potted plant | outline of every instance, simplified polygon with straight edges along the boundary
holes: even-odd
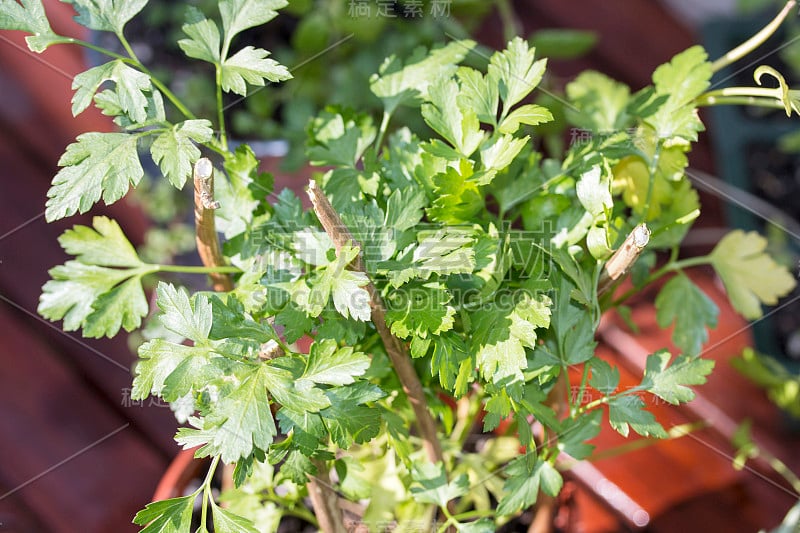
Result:
[[[404,58],[389,56],[368,84],[384,107],[380,117],[341,107],[329,106],[308,124],[307,157],[323,169],[308,185],[311,210],[289,189],[273,195],[269,176],[260,172],[251,148],[228,144],[223,93],[249,95],[253,86],[288,80],[292,75],[262,48],[235,46],[238,33],[273,20],[285,1],[219,0],[219,23],[191,10],[178,45],[191,58],[214,65],[217,110],[214,117],[199,117],[137,58],[123,31],[147,1],[73,0],[80,24],[116,35],[125,54],[53,33],[39,0],[0,0],[0,28],[26,31],[32,51],[67,42],[95,49],[109,60],[75,77],[74,114],[93,104],[115,119],[120,132],[83,134],[67,148],[48,195],[46,215],[49,222],[89,210],[97,201],[116,202],[143,178],[138,149],[147,149],[167,181],[179,189],[193,178],[197,249],[204,266],[157,264],[143,261],[115,222],[102,216],[64,232],[59,243],[75,258],[51,270],[38,313],[90,338],[138,329],[149,312],[141,280],[175,273],[208,275],[213,290],[189,291],[169,281],[160,281],[147,341],[140,346],[132,397],[160,396],[189,424],[176,433],[178,443],[211,460],[207,476],[192,493],[150,504],[133,519],[147,531],[190,531],[194,505],[200,506],[200,531],[272,531],[284,516],[295,515],[327,532],[349,527],[491,531],[539,503],[534,523],[549,522],[568,461],[587,459],[605,418],[618,433],[667,438],[667,431],[646,408],[651,397],[675,404],[689,401],[714,367],[700,352],[719,310],[683,272],[696,265],[713,265],[737,311],[752,319],[795,287],[793,276],[764,253],[766,241],[755,233],[731,232],[705,257],[680,258],[680,242],[699,213],[698,197],[684,174],[689,149],[703,127],[696,110],[702,106],[746,102],[798,112],[795,95],[775,70],[758,68],[756,81],[769,74],[780,87],[710,91],[712,73],[754,50],[769,29],[712,63],[699,45],[684,51],[654,71],[653,85],[636,92],[598,72],[585,72],[567,85],[563,104],[575,138],[564,153],[542,153],[536,128],[554,119],[548,108],[525,102],[544,76],[546,63],[526,41],[515,37],[476,68],[461,65],[476,43],[462,39]],[[595,334],[603,314],[619,308],[642,287],[668,278],[656,301],[659,325],[672,328],[677,353],[651,353],[639,385],[619,388],[619,370],[595,355]],[[430,128],[417,136],[394,119],[400,108],[417,114]],[[217,499],[211,482],[221,462],[230,466],[231,487]],[[794,5],[792,0],[769,27],[774,29]],[[172,105],[182,117],[169,121],[164,106]],[[307,351],[294,343],[308,339]]]

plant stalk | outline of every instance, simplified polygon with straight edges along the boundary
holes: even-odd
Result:
[[[746,41],[712,63],[712,70],[716,72],[742,58],[754,50],[762,44],[773,34],[786,18],[797,3],[795,0],[789,0],[775,18],[756,34]]]
[[[196,230],[196,242],[198,253],[204,265],[208,268],[217,268],[226,266],[221,252],[215,225],[214,210],[220,206],[214,199],[213,166],[208,158],[200,158],[194,166],[194,199]],[[229,274],[217,270],[208,273],[212,280],[214,291],[225,292],[233,289],[233,284]]]
[[[325,462],[319,459],[311,459],[312,464],[317,468],[317,476],[306,475],[309,479],[307,486],[309,494],[319,525],[320,530],[326,533],[347,533],[341,509],[338,503],[338,496],[331,486],[329,470]]]
[[[384,343],[388,355],[414,411],[418,428],[428,458],[433,464],[444,460],[440,441],[438,440],[435,422],[428,408],[423,388],[411,362],[411,358],[407,346],[391,333],[386,323],[384,303],[371,280],[365,287],[370,296],[371,318],[374,325]],[[315,181],[311,180],[308,189],[308,193],[317,217],[334,244],[337,250],[348,244],[357,245],[356,241]],[[352,263],[355,270],[367,274],[361,254]]]

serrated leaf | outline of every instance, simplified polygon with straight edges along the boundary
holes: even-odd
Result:
[[[197,370],[208,363],[209,353],[208,348],[175,344],[162,339],[153,339],[141,345],[138,351],[140,359],[136,365],[135,376],[131,393],[131,398],[137,400],[145,399],[151,394],[161,396],[168,401],[173,401],[191,391],[191,384],[198,376],[197,372],[187,379],[186,372],[191,369]],[[174,378],[172,384],[178,386],[171,388],[166,385],[170,376],[182,365],[181,375]],[[201,384],[205,381],[197,379]],[[188,380],[189,386],[186,386]]]
[[[706,383],[706,377],[712,370],[715,364],[714,360],[709,360],[682,356],[675,359],[672,365],[667,366],[671,357],[670,352],[662,351],[650,355],[647,360],[641,388],[672,404],[677,404],[694,400],[695,394],[687,385],[700,385]]]
[[[465,109],[473,109],[479,121],[496,126],[499,98],[498,88],[496,83],[476,70],[468,67],[461,67],[456,71],[462,90],[458,96],[458,103]]]
[[[224,92],[232,92],[247,97],[247,84],[258,86],[263,86],[266,80],[272,82],[277,82],[293,78],[287,68],[276,61],[268,58],[269,52],[263,49],[247,46],[224,61],[222,65],[222,75],[221,84]]]
[[[0,0],[0,29],[9,30],[18,30],[33,34],[25,38],[29,48],[32,52],[41,52],[61,38],[52,30],[40,0],[22,0],[21,4],[14,0]]]
[[[76,91],[72,99],[72,112],[75,117],[88,107],[100,86],[109,80],[115,84],[115,102],[119,107],[134,123],[144,122],[147,118],[147,108],[148,104],[147,93],[153,93],[153,87],[149,76],[127,65],[121,60],[114,60],[85,71],[75,76],[71,88]]]
[[[82,327],[84,337],[114,336],[122,326],[129,332],[140,326],[142,317],[147,314],[148,308],[140,278],[154,269],[142,262],[116,222],[105,217],[93,217],[93,228],[77,225],[60,236],[58,240],[67,253],[76,255],[76,259],[50,270],[51,280],[44,285],[38,309],[41,315],[51,320],[64,319],[63,328],[68,331]]]
[[[345,347],[339,348],[337,342],[331,339],[326,339],[312,344],[309,354],[305,370],[301,379],[317,383],[339,386],[351,384],[355,381],[355,377],[363,375],[370,366],[370,357],[361,352],[354,352],[353,347]]]
[[[292,303],[290,303],[283,308],[275,317],[275,324],[280,325],[284,327],[283,333],[288,343],[293,343],[311,331],[315,325],[315,321],[311,318],[302,310]]]
[[[213,132],[210,121],[204,119],[200,120],[187,120],[176,124],[156,137],[151,147],[151,154],[155,163],[159,165],[162,172],[176,188],[182,188],[188,178],[192,173],[192,166],[200,158],[201,153],[194,143],[202,143],[210,141],[213,136]]]
[[[459,396],[466,391],[461,390],[455,390],[459,374],[462,370],[462,365],[470,360],[470,355],[467,349],[467,345],[465,341],[460,335],[453,333],[443,333],[433,337],[433,353],[431,359],[431,375],[434,376],[438,375],[441,386],[449,391],[453,391]]]
[[[511,134],[515,133],[519,128],[521,124],[534,126],[552,121],[553,117],[552,113],[543,106],[531,104],[526,104],[515,109],[503,120],[498,129],[499,133]]]
[[[236,35],[246,29],[265,24],[277,16],[277,11],[289,3],[285,0],[222,0],[219,5],[225,37],[225,48],[228,49],[231,41]]]
[[[440,462],[435,464],[429,463],[418,463],[413,465],[411,473],[413,483],[410,489],[411,494],[416,502],[433,504],[445,509],[449,501],[456,499],[465,494],[469,488],[469,479],[463,474],[448,482],[447,475],[444,465]]]
[[[133,268],[143,265],[134,248],[122,231],[117,222],[104,216],[97,216],[92,219],[92,227],[77,225],[63,233],[58,239],[59,243],[68,254],[75,255],[77,260],[83,263],[111,267],[128,267]]]
[[[370,116],[365,114],[358,114],[336,109],[324,111],[309,124],[309,140],[308,157],[313,165],[329,165],[340,167],[354,167],[365,151],[374,140],[377,132]],[[345,170],[338,167],[336,170]]]
[[[319,276],[313,281],[310,289],[301,287],[293,291],[292,296],[294,302],[311,316],[318,317],[332,296],[336,310],[346,318],[351,316],[358,320],[366,321],[370,319],[371,313],[369,293],[363,287],[369,283],[367,276],[362,272],[347,270],[346,266],[358,255],[360,249],[345,246],[340,249],[335,261],[318,269]]]
[[[91,338],[112,337],[116,335],[121,327],[129,332],[140,327],[142,317],[147,315],[149,308],[141,283],[141,278],[136,276],[118,285],[111,290],[100,295],[93,304],[94,311],[87,316],[83,325],[83,336]]]
[[[162,313],[160,320],[163,326],[171,331],[196,342],[207,339],[212,326],[212,308],[207,296],[200,294],[195,294],[190,298],[186,290],[160,281],[157,288],[157,304]]]
[[[628,395],[612,398],[609,402],[609,422],[612,427],[624,437],[629,436],[629,428],[631,428],[640,435],[646,437],[650,436],[658,438],[667,438],[668,435],[661,425],[657,422],[654,415],[650,412],[643,409],[645,404],[642,399],[637,396]]]
[[[418,243],[408,250],[400,262],[391,262],[387,264],[392,267],[385,272],[393,287],[399,287],[411,279],[428,280],[435,274],[440,276],[471,273],[475,267],[475,252],[473,247],[475,240],[471,231],[453,227],[436,230],[422,230],[417,233]]]
[[[428,98],[428,89],[431,83],[438,76],[450,77],[456,70],[456,64],[462,60],[477,43],[470,40],[463,40],[450,43],[441,48],[431,50],[429,54],[424,48],[418,48],[411,57],[404,62],[394,56],[390,56],[381,66],[378,74],[374,75],[370,81],[370,87],[373,93],[383,101],[386,112],[390,114],[400,105],[417,105]]]
[[[529,47],[527,42],[519,37],[515,37],[503,52],[497,52],[492,55],[488,69],[489,76],[499,85],[499,92],[504,104],[505,113],[524,98],[538,85],[544,73],[546,65],[545,59],[534,62],[535,50]]]
[[[736,230],[726,235],[717,245],[710,255],[711,263],[723,282],[733,307],[747,319],[756,319],[762,316],[761,304],[775,305],[779,298],[791,292],[796,287],[796,281],[786,269],[778,264],[764,252],[768,242],[754,231],[746,233],[740,230]]]
[[[601,428],[602,412],[599,410],[595,410],[573,419],[568,419],[564,421],[558,435],[558,446],[559,450],[576,459],[580,460],[588,458],[596,446],[586,443],[590,440],[596,437],[599,433]]]
[[[219,455],[224,463],[233,463],[251,454],[255,448],[267,450],[277,432],[271,411],[267,390],[269,366],[262,364],[255,369],[241,384],[230,393],[220,399],[206,419],[205,429],[213,428],[213,437],[206,446],[207,451],[214,455]]]
[[[544,462],[534,457],[532,458],[526,455],[512,460],[504,470],[507,477],[503,487],[503,494],[497,506],[497,514],[502,516],[512,514],[532,506],[537,500],[541,482]],[[548,483],[552,489],[553,481],[549,479]]]
[[[566,86],[566,94],[573,107],[567,109],[568,116],[575,125],[597,134],[605,134],[620,130],[625,126],[628,119],[626,111],[630,97],[630,89],[625,85],[601,73],[593,71],[585,71]]]
[[[523,372],[528,366],[525,348],[532,349],[536,347],[537,334],[535,329],[548,327],[550,323],[550,299],[544,295],[534,298],[528,294],[520,294],[517,303],[512,307],[493,304],[485,306],[472,314],[473,330],[473,348],[476,352],[476,360],[479,371],[485,380],[494,383],[503,383],[509,381],[524,380]]]
[[[215,533],[259,533],[252,521],[222,508],[212,502],[211,507]]]
[[[690,141],[696,141],[698,132],[704,129],[693,101],[709,87],[713,70],[711,64],[707,59],[707,54],[701,46],[694,46],[673,57],[670,61],[658,67],[653,74],[653,80],[657,96],[669,95],[667,99],[651,116],[645,118],[645,122],[653,127],[659,139],[670,139],[677,136]]]
[[[719,310],[713,301],[705,294],[684,274],[679,274],[665,284],[659,293],[655,301],[657,311],[656,318],[660,327],[665,328],[669,326],[674,322],[675,326],[672,335],[672,339],[675,344],[685,355],[692,356],[699,354],[703,344],[708,340],[708,333],[707,326],[712,328],[716,327]]]
[[[381,426],[381,410],[377,407],[371,407],[363,404],[376,401],[386,396],[379,388],[367,382],[360,382],[352,385],[327,390],[326,395],[330,402],[330,406],[319,413],[330,433],[331,438],[336,445],[343,449],[349,449],[355,443],[364,444],[379,434]]]
[[[395,189],[388,198],[385,219],[385,225],[396,230],[401,232],[414,227],[422,220],[424,207],[428,204],[423,190],[410,187],[400,189]]]
[[[317,387],[308,387],[309,382],[303,383],[302,387],[298,387],[297,379],[300,375],[293,374],[287,370],[273,365],[265,365],[267,369],[265,377],[269,391],[278,403],[297,413],[310,412],[317,412],[330,406],[331,402],[325,395],[324,391]]]
[[[421,110],[422,115],[428,125],[452,145],[464,157],[469,157],[478,147],[484,138],[484,133],[480,128],[479,122],[474,110],[467,108],[462,109],[457,100],[460,89],[456,80],[442,77],[430,85],[427,102],[422,105]]]
[[[427,209],[427,213],[432,220],[448,224],[456,224],[470,222],[474,222],[474,217],[485,207],[484,198],[476,182],[469,181],[468,177],[452,167],[447,167],[445,172],[434,175],[433,180],[435,187],[435,197],[432,206]]]
[[[486,185],[492,180],[497,171],[501,171],[510,165],[528,143],[531,137],[516,138],[509,134],[505,134],[495,139],[493,143],[487,146],[483,146],[480,151],[481,160],[484,170],[490,171],[485,176],[478,180],[478,185]]]
[[[145,508],[137,513],[133,520],[134,525],[146,526],[140,533],[185,533],[191,530],[191,524],[193,505],[196,498],[196,493],[188,496],[164,500],[147,504]]]
[[[109,291],[117,284],[129,277],[130,273],[126,271],[84,264],[78,261],[68,261],[64,264],[57,266],[49,271],[51,279],[43,285],[37,312],[42,316],[50,320],[58,320],[63,319],[63,330],[68,331],[74,331],[81,327],[85,322],[86,317],[93,312],[93,303],[103,294]]]
[[[125,24],[143,9],[149,0],[66,0],[73,5],[78,15],[75,19],[78,23],[90,29],[104,31],[109,31],[121,34]]]
[[[455,310],[449,303],[452,297],[442,285],[437,283],[421,284],[417,283],[408,285],[391,293],[386,302],[387,307],[386,320],[393,334],[401,338],[407,338],[411,335],[425,339],[429,334],[436,335],[453,327],[454,322]]]
[[[125,196],[131,184],[136,187],[143,175],[143,171],[137,150],[138,135],[122,133],[102,133],[92,132],[79,135],[76,142],[69,145],[59,161],[59,166],[63,167],[54,178],[51,187],[48,191],[45,215],[48,223],[79,212],[84,213],[89,209],[102,197],[107,206]]]
[[[213,64],[220,64],[220,36],[218,26],[212,21],[201,17],[200,20],[182,25],[182,30],[190,38],[178,40],[177,43],[184,53],[189,57],[209,62]]]
[[[594,359],[591,363],[591,373],[590,385],[598,391],[607,396],[613,393],[616,389],[619,383],[620,377],[619,369],[610,365],[605,361],[598,359]]]

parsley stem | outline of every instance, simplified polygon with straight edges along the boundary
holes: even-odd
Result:
[[[773,34],[786,18],[797,3],[795,0],[789,0],[775,18],[756,34],[746,41],[712,63],[712,70],[716,72],[742,58],[754,50],[766,41]]]
[[[220,64],[215,64],[215,71],[216,94],[217,108],[217,116],[219,132],[220,143],[223,149],[227,152],[228,146],[224,115],[224,110],[222,94],[222,70]]]
[[[207,514],[208,502],[211,497],[211,481],[218,465],[220,456],[215,456],[210,466],[203,484],[203,492],[201,514],[201,525],[204,527],[207,523]]]
[[[171,265],[150,265],[154,268],[153,272],[168,272],[179,273],[202,274],[220,273],[233,274],[237,274],[242,272],[242,270],[234,266],[215,266],[211,267],[201,266]]]
[[[781,109],[785,108],[784,104],[773,95],[771,98],[757,97],[751,95],[745,96],[718,96],[703,94],[695,100],[695,104],[700,107],[720,105],[743,105],[767,108]]]
[[[375,145],[375,152],[376,156],[379,154],[381,146],[391,118],[392,113],[384,110],[380,126],[379,131]]]

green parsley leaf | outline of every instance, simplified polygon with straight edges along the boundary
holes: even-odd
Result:
[[[387,200],[387,206],[385,218],[385,225],[396,230],[401,232],[414,227],[422,220],[423,214],[423,210],[428,203],[423,190],[410,187],[402,188],[398,188],[394,190]]]
[[[322,410],[318,413],[324,420],[334,443],[342,449],[349,449],[356,443],[362,444],[369,441],[379,434],[381,426],[381,410],[377,407],[371,407],[363,404],[376,401],[386,396],[379,388],[367,382],[360,382],[349,386],[330,389],[326,391],[326,395],[330,402],[330,407]]]
[[[212,498],[211,507],[215,533],[259,533],[254,524],[251,520],[235,514],[216,505]]]
[[[504,104],[504,114],[536,88],[543,76],[546,65],[546,59],[539,60],[534,62],[535,50],[529,47],[527,42],[520,37],[515,37],[507,46],[505,50],[493,53],[488,68],[489,77],[499,84],[499,92]]]
[[[547,493],[553,495],[557,494],[563,482],[561,476],[549,462],[526,455],[512,460],[504,470],[507,476],[503,489],[504,493],[499,502],[497,510],[498,515],[509,515],[527,508],[536,503],[540,486]]]
[[[640,435],[646,437],[650,436],[658,438],[667,438],[668,435],[664,429],[656,420],[654,415],[650,412],[643,409],[644,405],[644,401],[637,396],[629,395],[613,397],[609,402],[609,422],[612,427],[624,437],[629,436],[629,428],[631,428]]]
[[[545,294],[535,298],[528,294],[520,294],[518,302],[511,308],[497,304],[487,305],[472,314],[473,330],[472,344],[476,351],[477,365],[484,379],[494,383],[505,383],[510,377],[512,381],[524,380],[523,372],[527,367],[525,348],[535,349],[537,336],[535,328],[547,328],[550,323],[550,299]]]
[[[309,141],[308,156],[311,163],[315,165],[332,165],[338,167],[354,168],[359,159],[374,140],[377,132],[370,116],[366,114],[358,114],[332,108],[323,112],[309,124]]]
[[[190,298],[186,290],[160,281],[157,288],[157,304],[162,313],[160,320],[165,328],[185,338],[198,342],[207,339],[212,326],[212,308],[207,296],[200,294],[195,294]]]
[[[688,277],[681,273],[672,279],[664,285],[655,301],[657,311],[656,318],[660,327],[667,328],[674,322],[675,326],[672,336],[673,343],[686,355],[693,356],[699,354],[703,344],[708,340],[707,326],[712,328],[716,327],[719,310],[713,301],[698,288]]]
[[[596,390],[607,396],[612,394],[616,389],[620,380],[620,373],[618,367],[613,367],[606,362],[600,359],[592,359],[591,366],[592,373],[590,381],[590,385]]]
[[[47,194],[48,198],[45,215],[48,223],[78,213],[84,213],[102,197],[107,205],[115,202],[126,194],[131,184],[136,186],[144,175],[137,149],[138,135],[122,133],[102,133],[92,132],[83,134],[77,137],[77,142],[70,144],[59,161],[59,166],[63,167],[54,178],[52,185]]]
[[[435,187],[433,205],[427,209],[427,214],[432,220],[448,224],[472,223],[477,213],[484,209],[484,198],[476,183],[468,180],[468,176],[456,169],[448,166],[445,171],[434,175],[433,180]]]
[[[42,52],[49,46],[59,41],[61,37],[54,33],[50,25],[40,0],[22,0],[21,4],[14,0],[0,0],[0,29],[9,30],[18,30],[33,34],[25,38],[29,48],[32,52]]]
[[[95,216],[92,221],[93,228],[77,225],[63,233],[59,238],[59,243],[68,254],[75,255],[77,260],[83,263],[111,267],[128,267],[133,268],[143,265],[134,248],[122,231],[117,222],[104,216]]]
[[[247,46],[222,62],[222,77],[221,81],[222,89],[226,92],[232,92],[247,97],[247,84],[258,86],[265,86],[265,80],[272,82],[277,82],[293,78],[287,68],[276,61],[268,58],[269,52],[263,49]]]
[[[58,240],[67,253],[74,254],[77,258],[50,270],[51,280],[44,285],[38,309],[42,316],[51,320],[64,320],[63,329],[70,331],[82,327],[84,336],[91,337],[114,336],[122,326],[127,332],[137,328],[148,311],[148,306],[141,284],[141,278],[152,271],[152,267],[142,262],[116,222],[105,217],[93,217],[93,228],[78,225],[66,231]]]
[[[201,16],[200,14],[200,19],[183,25],[182,30],[190,38],[178,40],[177,44],[188,57],[202,60],[217,65],[220,63],[220,36],[218,26],[212,21]]]
[[[305,370],[302,377],[296,385],[302,388],[302,381],[306,380],[316,383],[341,386],[350,384],[355,381],[355,377],[363,375],[370,366],[370,357],[361,352],[354,352],[353,347],[345,347],[339,348],[335,340],[326,339],[320,342],[316,342],[311,346]]]
[[[209,142],[213,136],[213,132],[210,121],[204,120],[188,120],[175,124],[156,138],[151,147],[151,152],[154,162],[159,165],[160,169],[173,185],[179,189],[183,187],[187,179],[192,173],[192,166],[201,156],[200,150],[193,144]]]
[[[641,388],[672,404],[677,404],[694,400],[695,394],[687,385],[700,385],[706,383],[706,377],[712,370],[715,364],[714,360],[708,360],[684,356],[680,356],[675,359],[672,365],[667,366],[671,357],[670,353],[664,350],[650,355],[647,360]]]
[[[526,104],[515,109],[503,120],[498,129],[499,133],[511,134],[515,133],[519,128],[521,124],[534,126],[552,121],[553,117],[552,113],[543,106],[531,104]]]
[[[71,88],[76,91],[72,99],[72,112],[75,117],[88,107],[100,86],[107,81],[112,81],[115,85],[116,102],[121,110],[135,123],[144,122],[147,118],[147,110],[148,102],[146,93],[153,93],[153,88],[149,76],[127,65],[122,60],[115,60],[89,69],[75,76]]]
[[[229,49],[232,39],[243,30],[265,24],[277,16],[277,11],[287,5],[287,0],[222,0],[219,4],[219,10],[221,15],[223,28],[225,33],[224,48]]]
[[[626,110],[630,97],[630,89],[625,85],[612,79],[601,73],[594,71],[585,71],[566,86],[566,94],[572,107],[567,109],[567,115],[573,124],[592,132],[602,134],[618,131],[625,127],[628,120]]]
[[[581,460],[590,456],[596,446],[586,443],[597,436],[601,429],[602,411],[598,410],[594,410],[575,418],[568,419],[564,421],[558,435],[558,449],[577,460]]]
[[[455,310],[449,303],[452,297],[443,285],[439,283],[412,283],[392,292],[386,300],[387,311],[386,320],[393,334],[401,338],[407,338],[412,335],[418,337],[425,338],[430,334],[437,335],[452,328],[454,323]]]
[[[711,64],[707,59],[707,54],[701,46],[694,46],[673,57],[670,62],[663,64],[656,69],[653,75],[656,96],[668,96],[667,100],[650,116],[645,118],[645,122],[653,127],[659,139],[670,139],[677,136],[690,141],[696,141],[698,132],[704,130],[693,101],[709,87],[711,77],[713,73]]]
[[[476,70],[468,67],[460,67],[457,71],[457,76],[461,86],[461,91],[457,98],[460,106],[465,109],[473,109],[479,121],[496,126],[499,98],[497,84]]]
[[[78,23],[90,29],[113,32],[121,35],[125,25],[147,4],[148,0],[66,0],[75,7],[78,16],[74,18]]]
[[[399,105],[417,105],[429,97],[429,85],[439,76],[448,77],[453,75],[457,69],[456,65],[466,56],[476,43],[470,40],[463,40],[450,43],[443,47],[428,51],[419,47],[405,63],[393,55],[386,59],[379,69],[379,73],[370,78],[370,87],[373,93],[383,101],[386,113],[392,114]]]
[[[133,523],[142,526],[147,526],[140,533],[184,533],[190,530],[192,526],[191,522],[193,506],[197,495],[193,494],[184,497],[174,498],[150,503],[134,517]]]
[[[225,396],[221,397],[206,417],[204,427],[211,437],[202,450],[204,454],[219,455],[223,462],[230,464],[250,455],[255,448],[267,450],[277,432],[271,411],[267,390],[269,367],[262,363],[250,373],[241,384]]]
[[[466,494],[469,488],[469,481],[465,473],[448,482],[444,465],[440,462],[436,464],[428,463],[415,463],[412,467],[411,475],[413,480],[410,490],[415,502],[433,504],[445,509],[448,502]]]
[[[442,77],[430,85],[428,99],[421,107],[422,115],[428,125],[458,150],[461,155],[468,157],[476,150],[484,138],[484,132],[480,129],[478,119],[475,111],[469,108],[462,109],[458,102],[459,86],[455,79]]]
[[[295,342],[313,329],[315,321],[311,318],[302,310],[293,303],[288,303],[275,317],[275,324],[284,326],[283,334],[287,342],[291,343]]]
[[[169,401],[174,401],[191,391],[194,383],[204,383],[211,370],[203,368],[209,363],[210,350],[206,347],[190,346],[172,343],[162,339],[153,339],[141,345],[138,351],[139,359],[135,369],[135,376],[131,393],[131,398],[135,400],[145,399],[151,394],[158,395]]]
[[[722,280],[734,308],[747,319],[756,319],[762,317],[761,303],[772,305],[776,304],[779,298],[791,292],[796,287],[796,282],[792,275],[765,253],[767,241],[756,232],[745,232],[736,230],[726,235],[717,245],[710,255],[711,263]],[[757,277],[752,273],[758,273]]]

